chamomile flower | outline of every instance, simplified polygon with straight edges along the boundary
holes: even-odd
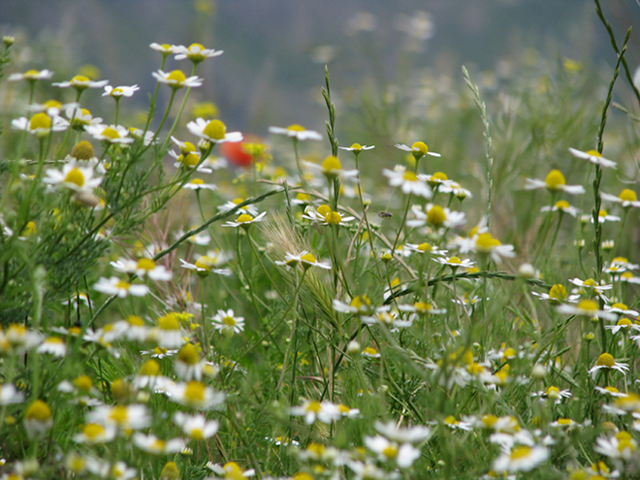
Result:
[[[302,141],[307,140],[322,140],[322,136],[318,132],[311,130],[306,129],[300,125],[296,124],[293,124],[285,128],[279,127],[269,126],[269,133],[287,136],[296,140]]]
[[[251,224],[260,222],[264,220],[267,212],[263,212],[258,215],[254,217],[248,214],[244,213],[238,216],[235,222],[231,221],[222,224],[222,227],[231,227],[235,228],[239,227],[248,228]]]
[[[24,73],[15,73],[8,76],[7,81],[17,81],[24,80],[30,83],[37,81],[35,80],[49,79],[53,76],[53,72],[47,69],[39,71],[35,70],[29,70]]]
[[[135,404],[131,405],[119,405],[111,406],[105,405],[96,407],[87,414],[87,418],[89,422],[107,427],[117,428],[119,431],[124,432],[130,430],[138,430],[146,428],[151,424],[152,417],[149,413],[146,406],[141,404]]]
[[[529,471],[548,460],[549,452],[546,447],[539,445],[534,446],[520,445],[497,457],[493,464],[493,470],[500,472],[505,471],[510,472]]]
[[[217,207],[220,212],[226,212],[231,210],[237,207],[241,203],[246,199],[241,198],[237,198],[224,203]],[[252,216],[258,216],[258,211],[254,204],[250,204],[239,208],[237,211],[241,213],[247,213]]]
[[[40,138],[47,136],[52,132],[64,131],[68,128],[69,123],[61,117],[57,116],[51,117],[45,113],[35,113],[30,119],[23,117],[12,120],[11,124],[13,129],[22,130],[35,135]]]
[[[464,268],[471,268],[476,263],[469,259],[465,259],[461,260],[459,257],[453,256],[451,257],[439,257],[434,259],[436,262],[456,269],[461,267]]]
[[[159,83],[163,83],[175,90],[186,87],[190,88],[202,86],[203,80],[196,76],[186,77],[184,73],[180,70],[175,70],[168,73],[158,70],[157,72],[153,72],[152,75]]]
[[[627,431],[620,431],[615,435],[608,438],[604,437],[600,437],[596,440],[596,444],[593,449],[596,452],[615,460],[630,461],[636,457],[637,443]]]
[[[312,221],[321,225],[338,225],[345,226],[356,218],[352,216],[343,216],[338,212],[333,210],[327,205],[322,204],[316,210],[311,206],[307,206],[305,209],[305,213],[302,218]]]
[[[186,446],[185,442],[180,438],[176,438],[164,441],[159,439],[153,434],[146,435],[141,433],[135,433],[132,439],[135,446],[148,453],[159,455],[178,453],[184,450]]]
[[[104,92],[102,96],[110,96],[116,98],[123,97],[131,97],[135,92],[139,90],[139,85],[127,86],[122,86],[114,87],[110,85],[106,85],[104,88]]]
[[[293,416],[304,416],[306,424],[311,425],[317,420],[318,420],[324,423],[330,423],[341,418],[341,414],[337,407],[333,403],[326,401],[321,403],[313,400],[311,401],[307,400],[300,406],[292,407],[289,413]]]
[[[116,437],[116,429],[111,426],[105,426],[94,423],[86,423],[79,434],[75,435],[73,439],[76,443],[81,443],[89,445],[98,445],[110,442]]]
[[[389,180],[389,185],[393,187],[401,187],[401,191],[405,194],[414,194],[429,199],[434,195],[425,181],[418,178],[418,177],[414,172],[408,171],[403,166],[396,166],[394,170],[383,169],[383,173]]]
[[[379,460],[384,461],[394,461],[401,468],[409,468],[419,458],[421,454],[420,450],[414,447],[409,443],[397,444],[399,442],[391,441],[379,434],[374,437],[365,436],[364,440],[365,446],[378,455]]]
[[[529,190],[545,188],[550,191],[561,191],[570,194],[584,194],[586,189],[581,185],[567,185],[564,175],[558,170],[554,169],[549,172],[544,180],[534,179],[526,179],[525,189]]]
[[[334,310],[344,313],[353,313],[359,315],[370,315],[376,310],[368,296],[363,294],[352,298],[349,304],[347,304],[337,299],[333,299],[333,306]]]
[[[217,314],[213,318],[213,322],[214,328],[224,334],[231,335],[235,333],[238,334],[244,331],[244,317],[236,317],[233,310],[230,309],[226,311],[222,310],[218,310]]]
[[[550,212],[548,211],[566,213],[570,215],[575,218],[579,212],[578,209],[570,205],[567,201],[563,200],[559,200],[552,206],[545,206],[541,208],[540,212]]]
[[[593,319],[600,318],[611,321],[616,321],[618,317],[615,313],[599,310],[598,303],[593,300],[583,299],[576,304],[578,305],[562,304],[557,307],[557,311],[560,313],[572,315],[580,315],[592,318]]]
[[[636,208],[640,208],[640,201],[637,200],[637,196],[634,190],[627,189],[623,189],[620,194],[616,196],[604,193],[601,193],[602,200],[614,203],[619,203],[624,209],[632,207]]]
[[[573,148],[569,148],[569,151],[574,157],[586,160],[588,160],[590,163],[598,165],[604,168],[616,168],[617,164],[614,162],[603,157],[602,154],[594,150],[582,151]]]
[[[76,160],[72,158],[68,163],[64,165],[62,171],[51,169],[47,169],[44,177],[42,181],[50,185],[62,187],[71,190],[76,193],[81,192],[90,192],[102,183],[102,177],[94,177],[94,169],[90,167],[82,167],[78,166]]]
[[[353,152],[357,154],[363,151],[370,150],[375,148],[375,146],[359,145],[361,144],[355,143],[348,147],[337,147],[340,149]]]
[[[621,220],[620,216],[610,215],[606,210],[602,209],[598,212],[598,222],[601,223],[616,221],[616,222]],[[583,215],[583,217],[588,218],[590,223],[594,223],[594,220],[592,215]]]
[[[169,379],[162,375],[160,364],[155,359],[150,359],[144,363],[138,371],[138,375],[133,378],[132,384],[135,389],[149,388],[153,390],[162,390],[165,385],[169,384]]]
[[[606,405],[603,408],[606,412],[617,415],[625,415],[631,413],[636,419],[640,413],[640,397],[634,393],[622,393],[622,394],[615,396],[614,404]]]
[[[62,103],[56,100],[49,100],[42,104],[33,104],[28,107],[29,111],[37,113],[43,112],[52,117],[60,116],[60,114],[63,110],[72,109],[78,107],[77,103],[62,104]]]
[[[331,269],[331,265],[326,263],[319,262],[312,254],[305,250],[298,254],[297,255],[286,252],[284,261],[275,261],[274,263],[277,265],[283,265],[289,267],[296,267],[300,262],[305,269],[314,266],[324,269],[329,270]]]
[[[0,405],[4,406],[5,405],[15,404],[22,403],[25,398],[24,394],[20,391],[12,384],[0,384]]]
[[[32,438],[43,436],[53,425],[52,413],[50,408],[44,401],[38,400],[34,400],[27,408],[25,412],[24,421],[25,428],[29,437]]]
[[[64,342],[61,338],[57,337],[48,337],[36,350],[37,353],[43,353],[52,355],[60,358],[66,356],[66,346]]]
[[[194,440],[199,441],[209,438],[216,434],[219,428],[219,422],[215,421],[216,420],[207,421],[204,415],[201,414],[192,416],[179,411],[173,415],[173,422],[187,435]]]
[[[187,59],[191,60],[194,64],[198,64],[208,58],[212,58],[223,54],[223,50],[206,49],[202,44],[194,43],[188,47],[182,46],[173,46],[173,53],[177,54],[174,59],[178,60]]]
[[[579,287],[580,287],[581,293],[584,293],[585,291],[592,290],[597,294],[601,294],[605,291],[613,289],[613,285],[611,284],[598,283],[591,278],[589,278],[583,281],[580,278],[576,277],[574,279],[570,279],[569,282]]]
[[[154,260],[147,258],[141,258],[137,261],[133,260],[123,259],[109,263],[116,271],[124,273],[132,273],[143,279],[147,277],[152,280],[159,281],[170,281],[172,278],[172,273],[166,269],[166,267],[157,264]]]
[[[429,151],[428,146],[423,142],[419,141],[415,142],[410,146],[403,144],[395,144],[394,146],[399,149],[405,151],[409,152],[417,159],[418,159],[426,155],[437,157],[441,157],[441,154]]]
[[[372,347],[366,347],[366,348],[362,350],[361,355],[362,357],[367,358],[381,358],[381,354],[375,349]]]
[[[209,190],[213,191],[217,190],[217,186],[214,184],[208,184],[204,182],[204,180],[198,178],[194,178],[188,182],[189,183],[184,184],[182,188],[189,189],[197,191],[202,190]]]
[[[138,284],[131,284],[128,282],[115,277],[108,278],[100,277],[99,281],[94,285],[94,289],[102,293],[109,295],[116,295],[122,299],[128,295],[139,296],[143,296],[149,293],[149,286]]]
[[[111,144],[129,144],[134,142],[134,138],[131,137],[128,130],[120,125],[100,125],[89,125],[85,127],[85,131],[91,135],[94,139],[104,141]]]
[[[163,57],[166,57],[174,53],[175,53],[175,46],[168,44],[159,44],[154,42],[149,45],[152,50],[158,51],[162,53]]]
[[[88,77],[81,75],[75,75],[70,81],[66,81],[62,82],[52,83],[52,86],[63,88],[73,88],[78,91],[82,91],[88,88],[101,88],[108,84],[108,80],[96,81],[91,81]]]
[[[548,399],[552,400],[556,404],[560,404],[564,398],[571,398],[572,394],[568,389],[560,390],[559,388],[552,385],[545,390],[531,393],[531,397],[539,397],[542,399]]]
[[[82,108],[70,108],[65,111],[66,116],[69,120],[71,128],[78,130],[84,130],[86,126],[93,125],[98,125],[102,123],[102,117],[93,117],[91,113],[88,109]]]
[[[407,305],[398,305],[397,307],[399,311],[404,311],[409,312],[416,313],[420,315],[424,315],[441,314],[446,313],[446,309],[440,309],[434,308],[432,304],[420,301],[413,304]]]
[[[446,255],[449,251],[439,248],[441,247],[431,245],[427,242],[424,242],[420,244],[410,244],[408,243],[404,245],[405,249],[415,253],[435,255],[439,255],[441,256]]]
[[[193,134],[214,144],[228,142],[236,143],[243,141],[243,136],[241,132],[227,132],[225,124],[222,121],[215,119],[208,121],[202,118],[198,118],[194,121],[190,121],[187,125],[188,130]]]
[[[225,394],[221,392],[217,392],[199,381],[192,380],[185,384],[180,383],[170,384],[165,387],[165,393],[171,401],[199,410],[207,410],[221,407],[225,400]]]
[[[595,386],[594,389],[599,393],[608,396],[616,398],[623,397],[627,395],[626,393],[622,392],[621,392],[616,388],[611,386],[603,387]]]
[[[465,253],[469,251],[472,251],[480,255],[490,255],[493,261],[500,264],[503,258],[511,258],[515,256],[514,247],[511,245],[502,245],[500,241],[495,238],[488,232],[484,232],[467,239],[462,239],[460,242],[460,253]]]
[[[209,462],[205,465],[219,477],[213,477],[213,479],[218,480],[222,479],[227,480],[240,480],[252,477],[255,475],[254,469],[244,470],[235,462],[232,461],[222,465]],[[207,477],[207,480],[212,480],[212,477]]]
[[[425,224],[425,222],[437,228],[453,228],[465,224],[466,220],[464,212],[457,211],[453,211],[448,208],[429,203],[425,208],[425,212],[423,217],[406,223],[409,226],[421,226]],[[417,214],[418,210],[413,210],[413,214]]]
[[[358,175],[358,170],[344,170],[340,161],[336,156],[329,156],[320,164],[305,161],[301,162],[310,170],[324,175],[328,178],[339,178],[342,180],[356,180]]]
[[[185,342],[184,337],[184,333],[180,324],[179,316],[175,312],[171,312],[158,318],[158,322],[157,327],[152,328],[149,333],[149,340],[154,341],[161,347],[174,348],[182,346]]]
[[[191,270],[195,270],[200,276],[206,276],[210,273],[214,273],[225,276],[231,275],[231,270],[229,269],[217,268],[227,263],[228,258],[224,252],[221,252],[212,250],[207,252],[207,254],[199,257],[194,264],[189,263],[181,259],[180,260],[182,268],[186,268]]]
[[[628,308],[624,303],[617,302],[610,305],[604,305],[604,310],[623,315],[634,317],[638,317],[640,314],[640,312]]]
[[[394,421],[390,421],[385,424],[377,420],[374,424],[376,431],[388,439],[401,443],[409,442],[410,443],[418,443],[425,440],[431,436],[431,429],[424,426],[417,426],[406,428],[399,428]]]
[[[615,370],[625,375],[629,369],[628,364],[616,362],[614,358],[611,354],[607,353],[602,353],[598,358],[595,365],[588,371],[594,378],[598,371],[605,369],[606,370]]]

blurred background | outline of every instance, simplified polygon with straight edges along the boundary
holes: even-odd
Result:
[[[11,71],[48,67],[55,72],[54,81],[66,80],[81,71],[117,85],[139,84],[146,93],[155,85],[150,73],[159,67],[160,55],[147,47],[152,42],[188,45],[196,41],[206,47],[225,50],[225,55],[200,64],[198,74],[206,79],[204,86],[195,92],[194,101],[213,101],[230,128],[264,134],[269,126],[299,123],[322,131],[325,113],[320,94],[325,63],[329,66],[335,99],[354,103],[362,93],[393,94],[395,89],[407,89],[428,75],[442,91],[463,80],[459,68],[464,63],[485,88],[495,88],[517,74],[522,61],[532,66],[540,54],[563,62],[567,58],[581,64],[615,63],[606,34],[595,14],[593,2],[582,0],[349,0],[0,0],[0,34],[16,36],[19,59]],[[640,25],[640,7],[632,0],[604,0],[605,11],[620,37],[629,25]],[[628,59],[634,67],[640,60],[638,48],[630,48]],[[189,71],[190,64],[171,60],[167,67]],[[144,109],[147,97],[139,92],[133,100],[138,108]]]

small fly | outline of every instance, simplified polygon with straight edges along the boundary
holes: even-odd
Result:
[[[391,218],[393,217],[393,213],[385,211],[379,211],[378,214],[381,218]]]

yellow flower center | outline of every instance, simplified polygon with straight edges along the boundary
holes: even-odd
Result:
[[[144,321],[141,317],[134,315],[129,315],[126,320],[129,324],[129,325],[133,326],[140,327],[144,325]]]
[[[45,113],[37,113],[30,118],[29,127],[31,130],[44,129],[50,129],[52,125],[51,118]]]
[[[442,207],[438,205],[434,205],[427,214],[427,221],[435,226],[440,226],[446,221],[447,217],[446,213]]]
[[[555,207],[559,210],[566,210],[570,208],[570,204],[566,201],[564,200],[560,200],[555,203]]]
[[[628,308],[626,304],[620,303],[615,303],[610,307],[617,309],[623,310],[627,310]]]
[[[310,253],[306,253],[299,258],[302,258],[300,259],[309,263],[315,264],[317,261],[315,257]]]
[[[36,70],[27,70],[23,75],[23,77],[33,77],[39,75],[39,72]]]
[[[619,390],[616,388],[611,386],[607,386],[606,388],[605,386],[605,390],[610,393],[617,394],[619,393]]]
[[[35,400],[27,409],[25,414],[25,418],[29,420],[33,420],[41,422],[47,422],[51,417],[51,411],[48,405],[44,402],[40,400]]]
[[[527,457],[531,455],[532,448],[527,446],[519,446],[514,448],[513,448],[511,452],[510,457],[511,460],[515,460],[522,459]]]
[[[595,150],[589,150],[585,152],[586,154],[597,157],[602,157],[601,153]]]
[[[331,212],[325,216],[325,220],[328,224],[332,224],[337,225],[341,223],[342,219],[341,215],[337,212]]]
[[[195,153],[191,153],[186,155],[182,155],[182,159],[181,161],[182,165],[188,168],[193,168],[197,166],[200,160],[200,157]]]
[[[366,355],[376,356],[378,353],[375,349],[371,347],[368,347],[363,350],[363,353]]]
[[[441,172],[436,172],[431,176],[431,180],[437,182],[442,182],[448,180],[448,176],[445,173]]]
[[[123,280],[119,280],[115,285],[116,288],[119,289],[127,290],[128,291],[130,287],[130,283],[127,282]]]
[[[86,76],[82,75],[76,75],[71,79],[71,83],[76,85],[78,84],[87,83],[91,80]]]
[[[115,87],[110,93],[111,96],[121,96],[123,93],[123,89],[119,87]]]
[[[418,245],[417,249],[421,251],[422,252],[431,252],[433,249],[431,245],[429,243],[425,242]]]
[[[628,326],[632,325],[632,323],[628,318],[624,317],[620,319],[619,319],[617,323],[618,326]]]
[[[222,320],[222,321],[225,325],[233,327],[234,326],[237,324],[236,320],[231,316],[225,316]]]
[[[322,168],[324,169],[325,173],[330,174],[334,172],[334,171],[338,171],[342,170],[341,162],[339,160],[336,156],[329,156],[324,160],[322,164]]]
[[[568,297],[568,293],[565,287],[561,284],[556,284],[551,287],[551,288],[549,292],[549,297],[556,300],[563,300],[567,298]]]
[[[327,205],[325,204],[321,204],[317,209],[317,213],[325,217],[331,212],[331,208]]]
[[[190,432],[190,436],[195,440],[200,441],[204,439],[204,433],[202,429],[198,428],[193,428]]]
[[[479,252],[491,252],[497,247],[501,245],[501,242],[493,237],[490,233],[486,232],[477,236],[476,243],[476,250]]]
[[[450,425],[458,425],[459,423],[455,418],[454,416],[449,416],[444,419],[444,423]]]
[[[364,308],[370,308],[372,303],[371,302],[371,301],[367,295],[360,295],[362,296],[357,296],[352,299],[350,303],[350,306],[354,307],[360,310]]]
[[[559,189],[563,186],[567,184],[564,175],[558,170],[554,169],[549,172],[545,180],[545,183],[548,189],[555,190]]]
[[[85,392],[89,392],[92,387],[92,380],[86,375],[82,375],[80,376],[75,378],[72,383],[77,388]]]
[[[185,141],[183,146],[181,146],[180,150],[182,154],[186,154],[191,153],[196,151],[196,148],[193,143],[187,141],[186,143]]]
[[[303,202],[307,202],[307,204],[311,200],[309,195],[304,193],[299,193],[298,195],[297,193],[296,199]]]
[[[591,312],[595,313],[598,309],[598,305],[595,301],[586,299],[580,301],[577,306],[578,309],[581,310],[591,313]]]
[[[416,182],[418,181],[417,176],[414,172],[409,171],[405,171],[403,175],[404,180],[411,182]]]
[[[608,214],[606,210],[602,209],[601,209],[598,214],[599,217],[606,217]]]
[[[619,194],[618,198],[623,201],[637,202],[637,196],[635,192],[629,189],[625,189]]]
[[[298,124],[293,124],[289,126],[288,125],[287,130],[291,131],[300,132],[306,131],[304,130],[306,129],[302,126]]]
[[[254,219],[248,214],[242,214],[236,219],[236,223],[239,223],[244,224],[252,221]]]
[[[101,135],[109,138],[113,140],[113,139],[117,139],[121,138],[117,130],[111,127],[107,127],[102,131]]]
[[[92,423],[89,423],[84,426],[83,430],[83,434],[91,440],[95,440],[102,435],[104,435],[105,431],[106,431],[104,427],[100,425]]]
[[[426,144],[424,142],[418,141],[419,142],[414,142],[411,147],[414,152],[418,153],[418,152],[422,154],[422,155],[426,155],[428,152],[428,148]]]
[[[196,261],[195,266],[199,269],[203,269],[209,271],[211,267],[211,260],[210,258],[206,256],[202,256]]]
[[[178,70],[174,70],[167,76],[167,80],[173,83],[174,83],[178,86],[182,86],[182,84],[186,81],[186,77],[184,73],[182,71]]]
[[[109,419],[113,421],[119,425],[123,425],[128,419],[128,412],[126,406],[114,406],[109,415]]]
[[[395,459],[398,454],[398,448],[393,445],[389,445],[383,449],[382,453],[386,458],[391,459]]]
[[[165,445],[166,445],[164,441],[156,438],[151,446],[152,449],[156,451],[163,452],[165,449]]]
[[[310,474],[304,472],[300,472],[293,475],[293,480],[314,480],[314,476],[313,478]]]
[[[75,167],[69,171],[66,175],[64,179],[64,183],[71,183],[76,185],[81,188],[85,182],[84,174],[82,172],[79,168]]]
[[[158,362],[154,359],[150,359],[141,366],[139,373],[140,376],[158,376],[160,373],[160,366]]]
[[[596,365],[608,368],[612,368],[615,364],[615,360],[614,360],[613,356],[607,353],[604,353],[599,356],[597,360]]]
[[[47,109],[54,108],[59,110],[62,106],[62,103],[58,101],[54,100],[50,100],[46,102],[42,105]]]
[[[316,401],[311,401],[313,402],[309,402],[305,409],[309,412],[318,413],[321,411],[322,407],[320,403]]]
[[[596,281],[594,279],[590,278],[587,278],[583,283],[584,286],[592,287],[596,287],[598,285]]]
[[[226,127],[223,122],[217,119],[209,121],[203,130],[203,134],[215,141],[217,141],[225,138],[226,132]]]
[[[141,258],[137,263],[137,269],[140,269],[148,271],[153,270],[157,267],[154,261],[150,259],[146,258]]]
[[[204,185],[204,181],[201,179],[196,178],[196,179],[191,180],[190,183],[194,185]]]
[[[569,426],[573,424],[573,422],[571,419],[565,418],[561,418],[557,420],[557,424],[561,426]]]
[[[78,160],[88,160],[96,156],[92,144],[87,141],[82,141],[77,143],[72,150],[71,155],[74,158]]]
[[[351,149],[355,151],[361,151],[363,147],[358,143],[355,143],[351,145],[350,148]]]
[[[170,314],[163,316],[158,319],[158,325],[160,329],[165,330],[179,330],[180,326],[178,318],[173,314]]]
[[[177,359],[183,363],[190,365],[194,365],[198,363],[199,359],[198,351],[196,347],[190,343],[186,343],[180,350],[177,355]]]
[[[447,261],[447,263],[452,264],[461,264],[461,260],[458,257],[454,256],[452,257],[450,257]]]
[[[205,385],[197,381],[191,381],[187,383],[185,390],[184,397],[189,400],[196,402],[200,402],[204,401],[205,395]]]
[[[429,312],[432,308],[431,304],[423,302],[416,302],[414,305],[415,310],[420,313],[424,313]]]
[[[482,422],[486,428],[492,428],[494,424],[498,421],[498,417],[494,415],[488,414],[490,415],[484,415],[482,418]]]

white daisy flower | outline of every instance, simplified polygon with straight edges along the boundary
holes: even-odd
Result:
[[[307,206],[305,209],[305,213],[302,218],[312,221],[321,225],[338,225],[345,226],[352,221],[356,218],[352,216],[347,216],[343,217],[339,212],[333,210],[327,205],[321,205],[316,209],[312,206]]]
[[[225,124],[221,121],[216,119],[208,121],[202,118],[198,118],[194,121],[190,121],[187,125],[188,130],[193,134],[210,142],[215,144],[217,143],[232,142],[234,143],[243,141],[243,136],[241,132],[227,132]]]
[[[206,49],[202,44],[194,43],[188,47],[182,46],[173,46],[173,53],[177,54],[174,58],[177,60],[188,59],[195,63],[199,63],[208,58],[212,58],[223,54],[223,50]]]
[[[558,170],[554,169],[549,172],[544,181],[537,179],[526,179],[525,189],[529,190],[545,188],[551,191],[562,191],[569,194],[584,194],[586,191],[582,185],[567,185],[564,175]]]
[[[166,84],[173,89],[179,89],[185,87],[192,88],[202,86],[203,80],[196,76],[186,77],[184,73],[180,70],[175,70],[169,73],[164,72],[161,70],[152,73],[152,75],[160,83]]]
[[[578,305],[562,304],[557,307],[557,311],[560,313],[572,315],[581,315],[593,318],[600,318],[611,321],[616,321],[618,317],[615,313],[599,310],[597,302],[588,299],[579,300]]]
[[[305,416],[305,423],[309,425],[313,424],[317,420],[318,420],[324,423],[330,423],[335,420],[339,420],[341,418],[341,414],[337,407],[332,403],[324,400],[322,403],[315,401],[305,401],[301,406],[291,407],[290,414],[294,416]]]
[[[610,370],[615,370],[625,375],[629,369],[628,364],[624,363],[620,363],[616,362],[614,358],[611,354],[607,353],[602,353],[598,358],[595,365],[589,371],[593,378],[599,371],[603,369]]]
[[[330,156],[325,159],[321,165],[312,162],[304,161],[302,162],[308,169],[322,174],[330,178],[335,178],[337,177],[343,180],[357,180],[358,170],[343,170],[341,163],[336,156]]]
[[[215,329],[222,333],[231,335],[234,333],[238,334],[244,331],[244,317],[236,317],[233,310],[230,309],[226,311],[222,310],[218,310],[217,314],[214,316],[212,321]]]
[[[468,259],[461,260],[459,257],[454,256],[450,257],[440,257],[433,259],[438,263],[449,266],[453,268],[460,268],[458,267],[467,268],[471,268],[476,263]]]
[[[562,390],[552,385],[545,390],[531,393],[531,397],[539,397],[542,399],[548,399],[553,400],[555,404],[560,404],[564,398],[571,398],[572,394],[568,389]]]
[[[131,405],[117,405],[113,406],[105,405],[95,407],[94,409],[87,413],[87,420],[92,423],[115,428],[122,432],[129,430],[138,430],[146,428],[151,424],[152,418],[148,411],[146,406],[141,404],[135,404]]]
[[[108,80],[96,81],[92,81],[87,77],[82,75],[78,75],[73,77],[70,81],[52,83],[52,86],[63,88],[74,88],[79,91],[84,90],[88,88],[101,88],[108,84]]]
[[[123,86],[113,87],[110,85],[106,85],[104,88],[104,92],[102,96],[111,96],[116,98],[123,97],[131,97],[135,92],[139,90],[139,85],[127,86]]]
[[[206,184],[203,180],[198,178],[194,178],[187,183],[183,185],[183,188],[189,189],[197,191],[202,190],[209,190],[213,191],[217,190],[217,186],[214,184]]]
[[[582,151],[573,148],[569,148],[569,152],[575,157],[587,160],[592,163],[600,166],[604,168],[616,168],[617,163],[602,157],[601,153],[594,150]]]
[[[598,222],[600,223],[604,223],[608,221],[610,222],[613,221],[620,221],[621,219],[619,216],[611,215],[605,210],[601,209],[598,214]],[[582,215],[581,220],[588,218],[591,223],[595,223],[592,215]]]
[[[596,281],[591,278],[589,278],[584,281],[577,277],[573,278],[575,279],[570,279],[569,282],[583,289],[593,290],[595,293],[600,294],[605,291],[610,290],[614,287],[612,284],[597,283]]]
[[[236,199],[228,201],[221,205],[217,207],[220,212],[226,212],[231,210],[237,207],[241,203],[246,199],[240,198],[236,198]],[[258,211],[254,204],[250,204],[242,207],[237,210],[238,212],[243,213],[247,213],[254,217],[258,215]]]
[[[61,117],[57,116],[51,117],[45,113],[35,113],[30,119],[23,117],[12,120],[11,124],[13,129],[22,130],[35,135],[40,138],[48,135],[52,132],[64,131],[68,128],[69,123]]]
[[[180,383],[167,385],[165,388],[165,393],[171,401],[199,410],[207,410],[221,407],[225,400],[225,394],[221,392],[216,392],[211,388],[198,381],[193,380],[185,384]]]
[[[192,416],[179,411],[173,415],[173,422],[187,435],[193,439],[200,441],[211,437],[216,434],[219,428],[219,422],[215,421],[216,420],[207,421],[204,415],[201,414]]]
[[[94,139],[104,141],[111,143],[128,144],[134,142],[134,138],[131,137],[128,130],[120,125],[104,125],[101,124],[97,125],[87,125],[84,130],[91,135]]]
[[[102,117],[93,117],[91,113],[88,109],[82,108],[70,108],[65,111],[66,116],[69,120],[70,124],[72,128],[80,130],[84,130],[86,126],[91,125],[99,125],[102,121]]]
[[[37,353],[43,353],[50,354],[56,357],[60,358],[66,356],[66,345],[62,339],[58,337],[48,337],[36,350]]]
[[[447,309],[439,309],[433,308],[433,305],[429,303],[418,301],[413,304],[409,305],[397,305],[398,310],[420,314],[441,314],[446,313]]]
[[[180,452],[186,448],[185,442],[181,438],[176,438],[165,441],[159,439],[153,434],[146,435],[138,432],[134,434],[132,439],[134,445],[144,451],[152,454],[161,455],[171,454]]]
[[[306,129],[300,125],[296,124],[293,124],[286,128],[278,127],[273,126],[269,127],[269,133],[281,135],[285,135],[300,141],[309,140],[322,140],[322,136],[318,132]]]
[[[139,260],[119,259],[121,260],[110,262],[111,265],[116,271],[124,273],[133,273],[142,279],[146,277],[152,280],[159,281],[170,281],[172,278],[172,273],[163,266],[161,265],[157,265],[154,260],[147,258],[140,258]]]
[[[555,212],[558,211],[563,213],[567,213],[575,218],[579,212],[578,209],[570,205],[567,201],[563,200],[559,200],[552,206],[545,206],[541,208],[540,212],[547,212],[551,211]]]
[[[617,302],[610,305],[605,305],[604,310],[623,315],[631,316],[632,317],[636,317],[640,316],[640,312],[630,309],[626,305],[622,303]]]
[[[429,151],[427,145],[423,142],[417,141],[419,142],[415,142],[410,146],[403,144],[395,144],[394,146],[399,149],[405,151],[412,153],[416,158],[420,158],[425,155],[437,157],[441,157],[441,154]]]
[[[620,431],[614,436],[607,438],[600,437],[596,440],[596,444],[593,449],[596,452],[615,460],[630,461],[636,457],[637,443],[627,431]]]
[[[45,176],[42,181],[53,186],[58,186],[66,188],[77,193],[82,192],[91,192],[102,183],[103,177],[94,177],[94,169],[90,167],[78,167],[76,159],[72,158],[69,162],[64,165],[62,171],[51,169],[45,170]]]
[[[403,166],[396,166],[394,170],[383,169],[383,173],[389,180],[389,185],[393,187],[401,187],[402,192],[405,194],[414,194],[429,199],[434,195],[425,181],[418,178],[418,177],[414,172],[408,171]]]
[[[596,386],[594,387],[597,392],[607,396],[610,396],[615,398],[618,397],[624,397],[628,394],[621,392],[616,388],[611,386],[603,387]]]
[[[28,107],[29,111],[37,113],[41,112],[46,113],[51,117],[60,116],[60,113],[64,110],[76,108],[78,107],[78,104],[74,102],[74,103],[63,104],[56,100],[50,100],[42,104],[33,104]]]
[[[461,421],[457,420],[454,416],[448,416],[442,420],[445,425],[453,430],[459,429],[460,430],[469,431],[473,428],[471,423],[465,421]]]
[[[388,439],[401,443],[418,443],[425,440],[431,436],[431,429],[424,426],[417,426],[406,428],[399,428],[394,421],[390,421],[385,424],[377,420],[374,424],[376,431],[384,436]]]
[[[419,458],[421,454],[420,450],[414,447],[409,443],[402,443],[400,446],[396,441],[391,441],[380,435],[373,437],[365,436],[364,440],[365,446],[378,455],[379,460],[384,461],[395,461],[399,468],[409,468]]]
[[[360,315],[371,315],[375,310],[371,301],[367,295],[360,295],[352,298],[349,304],[347,304],[337,299],[333,299],[333,307],[336,311],[344,313],[352,313]]]
[[[500,241],[495,238],[488,232],[482,232],[484,233],[477,234],[470,238],[463,239],[459,241],[460,253],[467,253],[468,251],[472,251],[478,254],[486,254],[490,255],[493,261],[497,263],[501,263],[503,258],[511,258],[515,256],[514,247],[511,245],[502,245]]]
[[[424,242],[420,244],[405,244],[404,248],[412,252],[424,254],[425,253],[433,255],[445,255],[449,252],[439,247],[430,245],[428,242]]]
[[[235,228],[239,227],[248,228],[251,224],[259,222],[264,221],[267,212],[263,212],[258,215],[255,218],[248,214],[242,214],[238,216],[235,222],[230,221],[223,224],[222,223],[222,227],[231,227]]]
[[[623,189],[621,193],[617,196],[612,195],[604,193],[601,193],[602,200],[620,204],[624,208],[634,207],[635,208],[640,208],[640,203],[637,198],[635,191],[628,189]]]
[[[143,296],[149,293],[149,288],[145,285],[135,284],[131,284],[114,276],[109,279],[100,277],[99,281],[94,285],[94,289],[102,293],[109,295],[116,295],[122,299],[128,295],[139,296]]]
[[[547,448],[541,445],[533,446],[522,445],[514,448],[508,452],[504,453],[497,457],[493,464],[493,470],[500,472],[506,471],[510,472],[529,471],[547,461],[549,456],[549,452]]]
[[[106,443],[112,441],[116,435],[116,429],[111,426],[105,426],[94,423],[86,423],[83,427],[82,432],[74,436],[73,439],[76,443],[81,443],[89,445],[97,445]]]
[[[375,349],[371,347],[366,347],[366,348],[362,350],[361,355],[362,357],[369,358],[381,358],[381,354]]]
[[[162,53],[163,57],[165,57],[174,53],[175,53],[175,46],[168,44],[159,44],[154,42],[149,45],[152,50],[158,51]]]
[[[295,267],[298,263],[302,263],[303,268],[307,268],[313,266],[328,270],[332,268],[330,264],[326,263],[319,262],[312,254],[305,250],[300,253],[296,255],[294,254],[286,253],[284,261],[275,261],[274,263],[277,265],[281,265],[289,267]]]
[[[348,147],[337,147],[340,149],[353,152],[357,154],[363,151],[370,150],[375,148],[375,146],[359,145],[361,144],[355,143]]]
[[[45,79],[49,79],[53,76],[53,72],[47,69],[39,71],[35,70],[29,70],[24,73],[15,73],[8,76],[7,81],[15,81],[24,80],[31,83],[37,80]]]
[[[212,462],[208,462],[205,466],[218,475],[222,479],[229,479],[240,480],[240,479],[253,477],[255,474],[255,470],[251,469],[244,471],[237,463],[232,461],[225,464],[224,465],[214,464]]]

